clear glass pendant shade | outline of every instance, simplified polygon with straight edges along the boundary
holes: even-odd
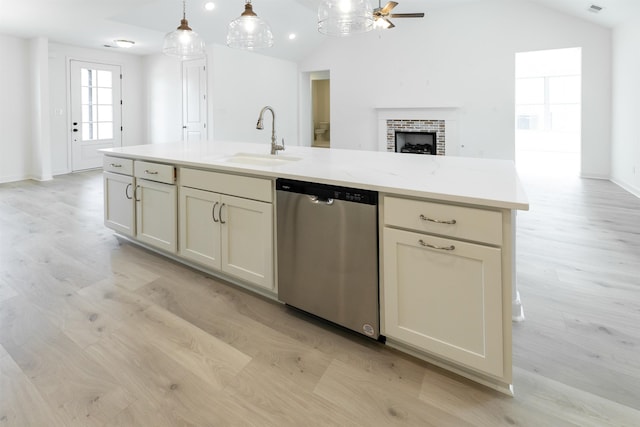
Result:
[[[368,32],[374,28],[373,12],[371,4],[368,0],[322,0],[318,10],[318,32],[331,36],[348,36],[346,35]]]
[[[186,18],[185,2],[183,0],[183,17],[180,25],[176,30],[169,33],[165,36],[162,51],[166,55],[180,58],[181,59],[193,59],[205,57],[205,44],[201,37],[189,27]]]
[[[260,18],[253,12],[251,3],[250,1],[245,4],[245,10],[240,17],[234,20],[229,24],[226,43],[228,47],[250,50],[268,48],[273,45],[273,35],[269,26],[265,21]]]

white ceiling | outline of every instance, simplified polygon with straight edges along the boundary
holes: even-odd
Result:
[[[53,42],[93,48],[103,48],[117,39],[135,40],[136,44],[128,53],[144,55],[160,51],[163,35],[178,26],[182,12],[182,0],[0,0],[0,33],[26,38],[42,36],[47,37]],[[302,58],[324,39],[317,31],[317,6],[321,0],[253,0],[254,11],[271,25],[275,39],[274,47],[263,53],[273,56],[293,60]],[[612,28],[630,16],[640,16],[640,0],[527,0]],[[227,24],[243,11],[245,0],[214,0],[216,7],[211,13],[204,9],[205,0],[187,0],[187,18],[191,27],[202,36],[205,42],[224,44]],[[399,0],[399,5],[394,9],[395,13],[424,12],[442,7],[448,7],[470,2],[481,2],[485,0]],[[592,3],[605,8],[598,14],[593,14],[587,10]],[[291,42],[288,38],[289,33],[296,33],[297,38]],[[402,31],[400,26],[390,31]]]

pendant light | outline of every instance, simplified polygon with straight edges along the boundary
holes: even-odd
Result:
[[[196,33],[188,26],[188,22],[186,18],[186,1],[183,0],[183,17],[179,26],[176,30],[169,33],[165,36],[162,50],[165,55],[177,57],[181,59],[193,59],[200,58],[205,56],[205,45],[200,36]]]
[[[240,49],[251,50],[271,47],[273,44],[273,36],[269,25],[263,20],[257,16],[252,7],[251,0],[246,0],[245,9],[241,16],[231,22],[228,26],[227,40],[226,42],[227,46]]]
[[[338,37],[367,32],[374,28],[373,10],[371,5],[368,0],[322,0],[318,9],[318,31],[323,34]]]

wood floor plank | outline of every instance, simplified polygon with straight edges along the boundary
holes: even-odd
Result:
[[[20,427],[29,426],[39,426],[64,427],[65,423],[49,406],[37,389],[14,361],[7,353],[0,350],[0,425]]]
[[[470,426],[474,424],[465,422],[462,418],[448,413],[434,406],[424,402],[404,391],[403,387],[387,381],[373,374],[354,369],[349,365],[338,360],[334,360],[313,392],[353,415],[353,419],[365,425],[381,425],[392,426],[399,425],[422,426]],[[353,396],[357,396],[357,405],[353,401]]]
[[[235,375],[243,369],[246,364],[250,362],[251,357],[222,341],[208,334],[192,324],[165,310],[155,306],[149,306],[135,321],[135,335],[132,328],[128,331],[133,335],[130,339],[136,339],[137,336],[144,339],[200,378],[205,378],[209,384],[217,384],[222,388],[226,382],[226,379]]]
[[[67,426],[101,426],[119,413],[135,400],[134,396],[120,386],[108,372],[84,354],[82,350],[62,333],[45,341],[36,336],[19,347],[7,349],[12,358],[41,394],[43,398]]]

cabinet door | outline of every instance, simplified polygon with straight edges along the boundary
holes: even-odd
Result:
[[[142,179],[138,179],[136,183],[136,210],[137,240],[175,254],[177,247],[177,190],[175,185],[160,183]]]
[[[222,195],[221,214],[222,270],[227,273],[269,290],[273,290],[274,286],[273,271],[273,221],[272,204],[263,202]]]
[[[386,335],[432,354],[498,377],[503,377],[502,296],[501,273],[501,250],[497,248],[434,237],[430,235],[384,228],[383,262],[384,266],[384,312]]]
[[[180,187],[179,215],[180,231],[179,235],[180,245],[179,251],[181,256],[209,267],[221,269],[220,248],[220,227],[219,212],[221,208],[220,194],[184,187]]]
[[[104,225],[122,234],[133,237],[135,234],[135,203],[133,198],[134,188],[134,178],[130,176],[106,172],[103,174],[104,190]]]

